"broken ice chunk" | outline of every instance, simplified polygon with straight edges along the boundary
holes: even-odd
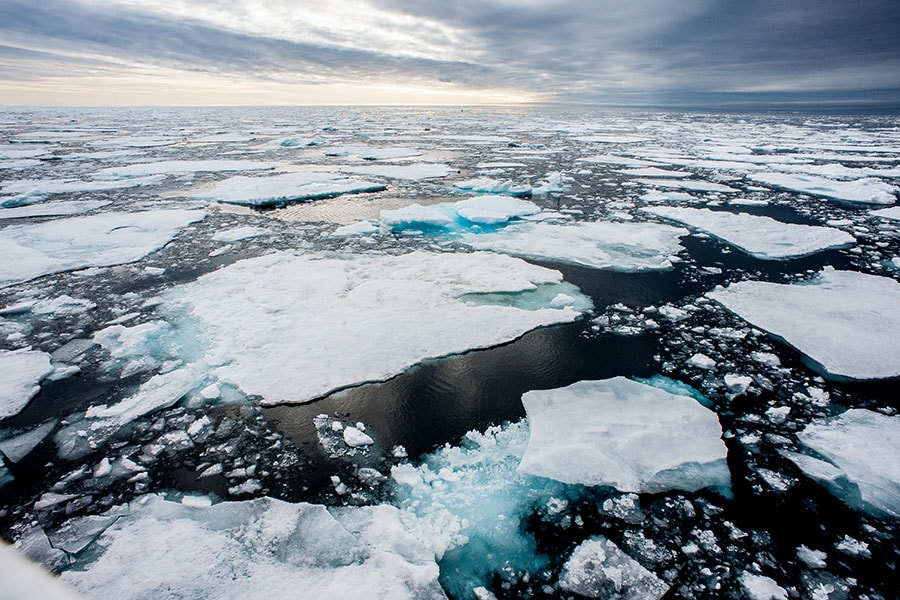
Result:
[[[532,195],[532,189],[530,186],[518,185],[509,180],[503,181],[483,177],[457,182],[452,185],[457,188],[478,193],[487,194],[503,194],[511,196],[528,196]]]
[[[55,418],[39,426],[22,433],[0,440],[0,452],[10,461],[14,463],[20,462],[24,458],[48,436],[53,430],[58,422]]]
[[[564,590],[591,598],[630,600],[657,600],[667,593],[669,586],[650,571],[619,549],[614,543],[602,536],[595,536],[580,544],[565,563],[560,577],[559,586]]]
[[[368,435],[355,426],[348,426],[343,429],[342,435],[345,443],[349,446],[354,448],[374,444],[374,440]]]
[[[40,381],[53,371],[50,361],[50,355],[46,353],[32,350],[24,350],[10,351],[0,350],[0,372],[2,376],[0,380],[0,420],[20,413],[40,389]]]
[[[778,585],[774,580],[768,577],[751,573],[746,571],[741,574],[740,579],[741,585],[744,592],[749,600],[788,600],[788,594],[786,590]]]
[[[695,490],[710,486],[729,486],[730,480],[721,427],[715,414],[691,397],[673,394],[655,387],[617,377],[600,381],[582,381],[560,389],[527,392],[523,397],[531,432],[527,449],[518,468],[522,472],[570,483],[612,486],[621,491],[656,492],[672,489]]]

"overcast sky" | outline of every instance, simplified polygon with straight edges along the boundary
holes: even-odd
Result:
[[[259,104],[470,103],[530,101],[668,103],[740,97],[821,100],[900,98],[900,0],[171,0],[0,0],[0,104]]]

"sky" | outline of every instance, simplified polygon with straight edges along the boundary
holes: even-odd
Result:
[[[900,0],[0,0],[0,105],[226,105],[379,104],[478,104],[549,102],[596,104],[677,105],[776,101],[786,103],[900,103]]]

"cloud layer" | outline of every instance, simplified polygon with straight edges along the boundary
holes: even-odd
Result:
[[[791,0],[745,0],[737,3],[714,0],[629,0],[455,0],[335,0],[316,6],[284,0],[42,0],[0,0],[0,91],[51,80],[76,88],[79,80],[94,77],[127,78],[139,73],[180,73],[186,82],[192,75],[287,85],[398,86],[409,88],[505,92],[523,99],[590,102],[640,98],[650,101],[712,93],[763,92],[807,94],[900,89],[900,3],[895,0]]]

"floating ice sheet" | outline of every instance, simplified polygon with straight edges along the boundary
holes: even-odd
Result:
[[[879,179],[871,177],[848,181],[839,181],[817,176],[785,173],[760,173],[749,176],[754,180],[771,187],[785,189],[845,202],[854,203],[879,204],[892,204],[897,201],[897,194],[900,189]]]
[[[413,148],[396,146],[380,147],[361,145],[348,145],[331,148],[325,151],[325,156],[354,156],[361,159],[368,160],[376,160],[406,158],[420,156],[422,152]]]
[[[235,176],[217,183],[209,190],[196,194],[196,197],[220,202],[256,206],[278,205],[301,201],[329,198],[343,194],[382,191],[387,186],[348,178],[338,173],[309,172],[299,172],[279,175],[254,177],[244,176]]]
[[[655,575],[619,549],[614,543],[602,536],[596,536],[582,543],[576,548],[563,567],[559,583],[560,588],[589,598],[631,600],[657,600],[667,593],[669,586]]]
[[[608,270],[630,272],[664,270],[672,267],[671,256],[681,249],[680,238],[689,234],[687,230],[666,225],[651,223],[626,223],[597,221],[562,225],[549,223],[517,224],[495,232],[462,235],[462,240],[478,250],[490,250],[528,258],[550,260]]]
[[[241,160],[171,160],[157,162],[141,163],[124,166],[111,167],[99,170],[92,175],[95,179],[108,180],[126,179],[156,175],[169,175],[199,172],[222,172],[271,170],[275,168],[275,164],[264,162]]]
[[[300,255],[282,252],[239,262],[168,292],[163,299],[176,311],[180,306],[197,320],[203,339],[210,340],[205,359],[219,378],[263,399],[264,405],[305,402],[347,386],[386,379],[423,360],[505,343],[536,327],[573,321],[591,302],[572,286],[563,282],[560,274],[513,258],[487,253],[459,254],[413,253],[399,256],[367,255]],[[575,299],[569,306],[551,308],[551,301],[562,291]]]
[[[704,231],[735,246],[753,256],[765,260],[777,260],[805,256],[829,249],[848,247],[855,243],[855,238],[847,232],[832,228],[779,222],[769,217],[723,211],[678,207],[650,207],[643,210],[652,214],[679,222]]]
[[[458,170],[447,165],[428,163],[416,163],[408,165],[365,165],[341,167],[341,171],[348,173],[418,181],[423,179],[442,178]]]
[[[49,354],[37,351],[10,351],[0,350],[0,411],[0,419],[6,418],[18,414],[37,393],[40,389],[40,381],[52,372]]]
[[[656,387],[618,377],[600,381],[582,381],[564,388],[528,392],[522,396],[531,432],[529,443],[518,469],[523,472],[564,482],[592,486],[611,486],[621,491],[654,493],[672,489],[692,491],[706,487],[726,487],[730,485],[730,475],[726,461],[726,450],[717,416],[692,397],[674,394]]]
[[[870,214],[877,217],[894,220],[900,220],[900,206],[891,206],[893,207],[871,211]]]
[[[837,271],[827,267],[817,278],[809,282],[788,285],[763,282],[745,281],[708,293],[708,297],[719,302],[737,315],[789,344],[805,355],[815,369],[833,377],[865,380],[900,377],[900,338],[896,333],[900,328],[900,283],[892,279],[848,271]]]
[[[894,517],[900,516],[900,418],[862,409],[851,409],[838,417],[813,422],[797,435],[800,442],[828,460],[837,472],[822,477],[827,471],[804,457],[789,456],[801,469],[814,479],[825,482],[831,490],[852,506],[865,508],[876,513],[886,513]],[[843,476],[851,485],[839,485]]]
[[[100,534],[94,545],[97,551],[82,553],[90,558],[80,558],[60,579],[90,597],[126,599],[151,598],[239,598],[261,600],[284,596],[285,590],[302,590],[303,597],[357,599],[376,597],[394,599],[445,598],[438,582],[438,569],[433,552],[412,533],[416,530],[415,517],[388,506],[332,508],[311,504],[292,504],[268,498],[195,507],[147,496],[109,513],[119,518]],[[97,524],[85,521],[84,527],[96,536]]]
[[[110,201],[94,200],[85,200],[81,201],[64,201],[36,204],[0,209],[0,219],[26,218],[31,217],[58,216],[68,216],[82,213],[97,209],[110,204]]]
[[[719,192],[737,192],[737,189],[718,183],[703,180],[685,179],[667,179],[642,178],[635,180],[645,185],[653,187],[682,189],[696,191]]]
[[[0,287],[29,280],[44,275],[89,267],[118,265],[136,261],[166,245],[182,228],[205,217],[205,212],[194,210],[153,210],[138,212],[118,212],[56,220],[33,225],[16,225],[0,230],[0,254],[5,258],[0,265]]]
[[[501,194],[513,196],[528,196],[532,194],[532,188],[529,186],[516,184],[509,180],[502,181],[489,178],[484,177],[456,182],[453,186],[460,189],[483,194]]]
[[[150,176],[112,181],[89,181],[70,179],[25,180],[9,182],[0,187],[0,194],[11,194],[10,196],[0,197],[0,206],[7,207],[19,206],[39,202],[51,195],[67,193],[104,191],[129,188],[156,184],[162,180],[162,176]]]

